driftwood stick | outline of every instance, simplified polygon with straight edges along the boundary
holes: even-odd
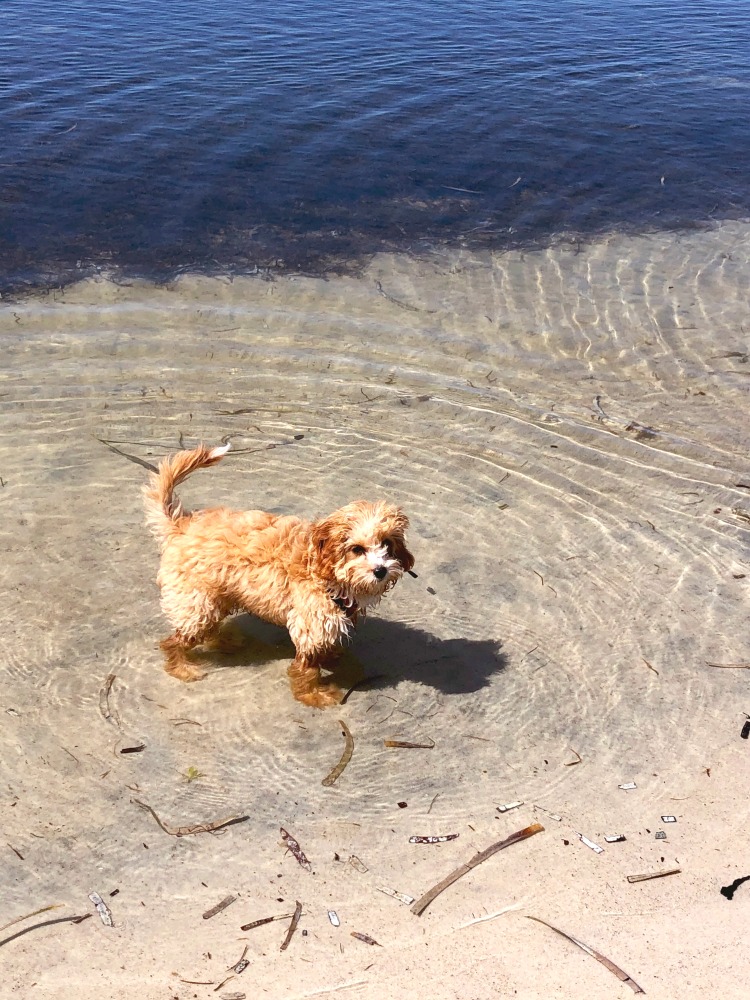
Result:
[[[421,915],[434,899],[448,887],[477,866],[499,851],[543,831],[544,827],[540,824],[535,823],[494,844],[473,856],[469,861],[458,868],[432,888],[413,904],[411,909],[414,914]]]
[[[0,941],[0,946],[7,944],[33,930],[52,925],[65,922],[79,923],[91,917],[92,913],[87,913],[82,915],[54,918],[33,924],[20,930]]]
[[[285,951],[289,944],[299,922],[302,911],[302,904],[298,901],[296,901],[296,908],[284,940],[280,948],[280,951]]]
[[[204,824],[198,824],[190,826],[172,827],[160,819],[157,813],[148,804],[133,798],[132,802],[151,814],[161,829],[166,833],[172,836],[179,837],[209,832],[215,832],[228,826],[245,821],[250,818],[247,816],[231,816],[212,822]]]
[[[605,956],[578,939],[543,920],[533,916],[527,915],[527,918],[540,923],[567,939],[606,967],[620,980],[630,986],[634,993],[639,994],[645,994],[645,992],[626,972]]]
[[[347,725],[343,720],[339,721],[346,743],[339,762],[322,781],[322,785],[328,787],[332,786],[340,776],[349,762],[353,754],[354,748],[354,741],[351,733]]]

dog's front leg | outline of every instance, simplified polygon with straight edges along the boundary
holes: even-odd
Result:
[[[316,662],[298,654],[288,669],[292,694],[299,701],[307,705],[318,708],[322,708],[339,703],[343,696],[343,692],[333,681],[322,681],[320,667]]]
[[[340,703],[344,693],[333,681],[321,679],[321,666],[329,666],[336,652],[335,647],[325,640],[325,635],[317,635],[317,630],[310,622],[291,614],[288,623],[289,632],[296,649],[296,655],[288,670],[293,697],[303,703],[317,708],[321,708]]]

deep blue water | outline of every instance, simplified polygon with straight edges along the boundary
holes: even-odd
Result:
[[[678,228],[715,219],[750,216],[750,0],[619,0],[504,0],[335,0],[201,0],[1,0],[0,22],[0,288],[62,279],[100,264],[160,277],[179,267],[231,271],[271,265],[324,270],[378,249],[421,248],[443,242],[508,247],[622,229]]]

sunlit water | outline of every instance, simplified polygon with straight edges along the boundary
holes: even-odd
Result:
[[[597,828],[599,803],[585,797],[594,782],[611,818],[618,815],[617,783],[636,778],[644,801],[660,801],[664,781],[689,780],[728,739],[741,718],[744,672],[707,667],[746,659],[744,636],[750,477],[747,459],[747,227],[730,223],[710,233],[642,238],[614,237],[583,249],[497,256],[462,252],[426,261],[382,256],[360,278],[184,279],[164,288],[98,281],[6,306],[0,314],[7,361],[2,386],[1,498],[4,511],[4,605],[3,761],[16,802],[9,838],[34,849],[28,830],[44,837],[47,876],[54,880],[92,854],[109,873],[154,862],[133,852],[133,838],[154,838],[155,825],[128,800],[141,797],[177,826],[239,812],[253,816],[252,837],[272,838],[279,823],[302,824],[318,858],[344,849],[389,863],[391,829],[406,834],[491,820],[495,803],[521,798]],[[316,515],[355,497],[394,497],[408,511],[419,578],[404,580],[357,633],[341,681],[383,673],[373,688],[356,690],[342,709],[317,713],[292,702],[285,673],[292,651],[283,631],[248,623],[248,648],[236,657],[215,657],[208,680],[183,686],[163,674],[155,641],[165,633],[154,582],[158,557],[142,522],[140,491],[148,464],[181,445],[227,437],[236,450],[221,466],[195,476],[181,491],[191,505],[224,503]],[[333,790],[319,785],[341,753],[340,716],[355,734],[355,757]],[[98,693],[110,672],[121,729],[100,715]],[[386,751],[383,739],[436,740],[432,751]],[[583,786],[566,765],[576,752],[588,763]],[[143,741],[140,755],[118,752]]]

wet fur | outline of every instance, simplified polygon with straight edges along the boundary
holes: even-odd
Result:
[[[208,642],[221,649],[219,626],[226,617],[241,610],[288,629],[297,653],[288,671],[295,699],[318,708],[339,702],[343,693],[332,683],[321,681],[320,669],[330,661],[359,618],[413,566],[414,561],[404,542],[408,519],[398,507],[384,501],[351,503],[316,522],[254,510],[238,511],[221,507],[185,513],[173,490],[194,471],[217,464],[229,449],[200,447],[165,458],[144,490],[147,522],[161,545],[161,564],[158,576],[163,611],[175,631],[160,644],[165,656],[165,671],[183,681],[196,681],[206,675],[186,655],[194,647]]]

